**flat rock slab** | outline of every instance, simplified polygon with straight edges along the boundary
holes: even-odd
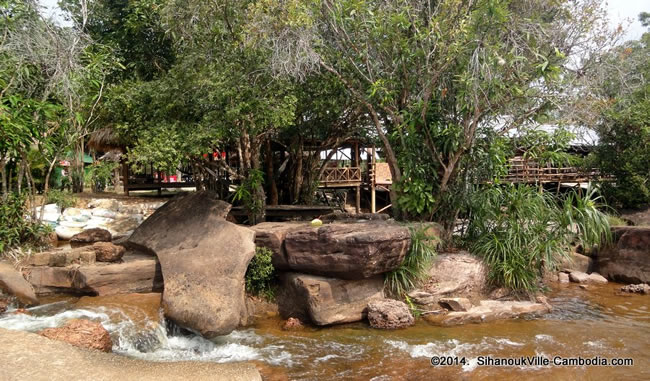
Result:
[[[306,222],[265,222],[249,227],[256,233],[255,238],[255,243],[257,247],[265,247],[269,249],[273,252],[272,263],[275,268],[279,270],[289,270],[290,268],[287,259],[284,243],[286,237],[288,233],[305,227],[310,224]]]
[[[38,300],[34,290],[29,282],[24,278],[22,274],[11,265],[7,263],[0,262],[0,288],[10,294],[16,297],[20,303],[27,305],[38,305]]]
[[[472,303],[466,298],[441,298],[438,303],[443,307],[448,309],[452,311],[469,311],[472,307]]]
[[[611,280],[627,283],[650,283],[650,226],[642,226],[638,227],[629,226],[625,227],[616,227],[612,228],[615,244],[602,250],[598,254],[598,272],[602,275]]]
[[[47,267],[43,266],[27,267],[23,269],[27,281],[33,285],[37,295],[41,296],[62,293],[92,295],[109,295],[127,293],[135,293],[160,292],[163,287],[162,273],[158,261],[155,257],[140,255],[126,255],[123,263],[99,263],[62,267]]]
[[[466,324],[471,323],[479,323],[503,319],[515,318],[530,314],[543,314],[549,312],[549,307],[541,303],[536,303],[525,301],[508,301],[482,300],[479,304],[464,312],[458,311],[450,312],[446,314],[436,315],[428,315],[424,318],[430,322],[438,325],[449,326]]]
[[[87,381],[131,380],[154,381],[168,380],[261,381],[261,377],[255,366],[249,363],[237,363],[219,364],[211,362],[159,362],[140,360],[120,355],[82,349],[69,344],[45,338],[33,333],[0,329],[0,340],[2,347],[0,354],[0,361],[3,365],[1,373],[2,379],[11,380],[52,381],[67,381],[72,380]]]
[[[319,227],[308,227],[288,232],[285,241],[285,246],[287,263],[291,270],[303,273],[354,280],[368,278],[393,270],[401,264],[410,247],[410,233],[409,228],[390,223],[378,221],[372,222],[331,224]]]
[[[327,325],[354,322],[362,320],[366,317],[368,304],[375,300],[383,299],[383,277],[379,276],[367,279],[357,280],[347,280],[295,273],[284,273],[282,279],[285,293],[279,297],[280,311],[284,318],[307,316],[315,325]],[[286,304],[292,305],[293,310],[286,308]]]
[[[156,255],[160,262],[164,279],[163,308],[166,317],[209,338],[228,334],[246,320],[247,312],[245,302],[244,276],[250,261],[255,254],[255,231],[224,220],[232,206],[218,199],[215,193],[200,191],[174,198],[157,210],[134,231],[127,244],[147,251]]]

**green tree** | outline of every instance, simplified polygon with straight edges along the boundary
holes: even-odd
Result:
[[[650,76],[650,33],[644,33],[640,40],[630,41],[604,55],[604,80],[600,89],[605,105],[602,118],[595,127],[600,140],[595,155],[596,164],[604,173],[614,177],[614,182],[604,182],[603,187],[607,200],[613,205],[626,208],[636,208],[650,203],[650,87],[648,80]],[[647,26],[648,13],[640,14],[641,21]]]
[[[400,205],[413,217],[436,218],[451,222],[458,208],[453,201],[459,194],[467,166],[476,160],[469,159],[484,138],[502,135],[509,131],[553,115],[548,112],[560,105],[573,104],[578,94],[566,87],[574,84],[592,52],[612,42],[598,0],[544,2],[524,0],[437,1],[431,2],[401,0],[381,1],[325,1],[291,2],[258,1],[249,28],[256,41],[272,50],[272,69],[300,78],[315,70],[324,70],[337,77],[349,92],[365,109],[373,123],[396,185],[391,194],[394,205]],[[397,196],[401,189],[401,196],[415,199],[398,203]]]

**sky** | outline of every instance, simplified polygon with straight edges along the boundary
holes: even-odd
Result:
[[[650,12],[650,0],[610,0],[606,2],[611,21],[613,27],[617,27],[620,23],[627,28],[624,40],[635,39],[639,39],[645,31],[645,29],[638,20],[638,14],[644,11]],[[38,0],[44,8],[44,14],[53,16],[58,20],[64,22],[59,8],[57,4],[57,0]],[[633,22],[627,26],[630,21]]]

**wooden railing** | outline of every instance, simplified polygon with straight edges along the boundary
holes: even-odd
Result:
[[[358,183],[362,182],[362,173],[360,167],[334,167],[330,168],[325,168],[322,174],[319,179],[321,185],[336,185]]]
[[[502,180],[506,182],[517,183],[557,183],[561,182],[576,183],[581,183],[590,181],[603,179],[600,172],[597,168],[586,169],[577,167],[563,167],[541,166],[536,162],[518,157],[509,160],[509,168],[508,173]]]

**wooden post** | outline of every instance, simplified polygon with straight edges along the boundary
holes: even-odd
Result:
[[[129,185],[128,178],[129,174],[128,173],[128,165],[126,161],[124,161],[122,165],[123,165],[123,186],[124,194],[128,196],[129,195],[128,186]]]
[[[360,156],[359,145],[358,141],[355,142],[354,161],[354,167],[358,168],[359,170],[359,175],[360,173]],[[360,205],[360,191],[361,187],[360,184],[356,186],[355,203],[355,209],[357,214],[359,214],[361,210]]]
[[[375,160],[376,150],[374,143],[371,152],[371,159],[369,160],[371,169],[370,176],[371,202],[371,213],[376,213],[376,192],[375,188],[376,182],[376,164]]]

